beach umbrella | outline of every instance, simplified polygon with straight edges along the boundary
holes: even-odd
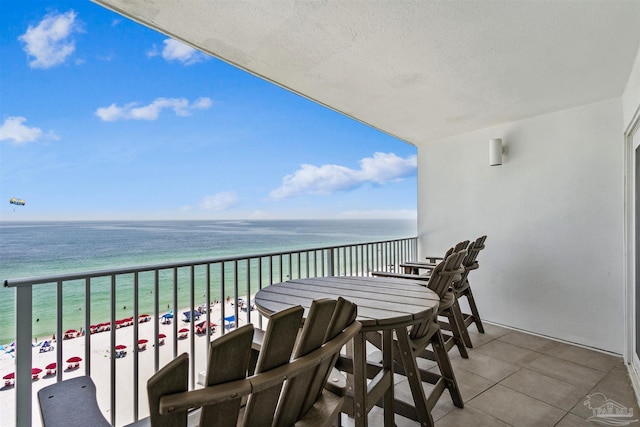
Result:
[[[42,369],[38,368],[32,368],[32,375],[34,375],[38,374],[42,372]]]
[[[3,375],[3,379],[7,380],[10,379],[14,379],[15,377],[15,373],[13,372],[8,374],[7,373],[4,377]]]
[[[146,339],[139,339],[138,342],[138,344],[145,344],[149,341]]]
[[[126,345],[120,345],[122,344],[118,345],[115,346],[115,350],[122,350],[126,349]]]
[[[183,328],[179,330],[179,333],[182,333],[189,332],[189,329],[187,328]]]
[[[48,370],[56,369],[57,365],[56,362],[53,362],[49,364],[44,368]]]
[[[163,339],[167,337],[166,336],[165,334],[159,334],[158,337],[159,339]]]
[[[76,356],[67,359],[67,363],[77,363],[83,360],[81,359],[83,358]]]

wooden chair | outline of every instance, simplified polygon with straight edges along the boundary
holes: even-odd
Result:
[[[448,355],[448,351],[436,316],[421,319],[411,327],[407,334],[396,334],[396,340],[394,344],[394,371],[406,376],[414,399],[414,406],[396,399],[394,405],[396,413],[417,421],[423,426],[435,426],[431,411],[445,390],[448,390],[453,402],[456,407],[463,408],[464,404]],[[453,285],[454,281],[459,280],[464,270],[459,266],[467,252],[463,250],[451,254],[434,268],[429,281],[431,289],[441,297],[446,294]],[[417,366],[417,359],[425,356],[428,346],[431,346],[430,354],[437,363],[440,374],[421,369]],[[366,339],[375,346],[381,349],[381,338],[379,334],[369,333]],[[427,397],[422,382],[434,384]]]
[[[465,273],[462,279],[454,289],[457,301],[464,296],[467,300],[471,313],[469,314],[461,312],[466,327],[470,326],[472,322],[475,323],[477,330],[481,333],[485,332],[473,295],[468,278],[469,274],[471,271],[479,268],[479,264],[477,261],[477,257],[480,251],[485,248],[485,242],[487,238],[486,235],[478,238],[476,241],[469,245],[467,257],[462,261],[465,268]]]
[[[187,354],[183,354],[156,373],[148,382],[151,423],[153,427],[186,426],[188,410],[201,407],[200,425],[230,426],[328,426],[336,418],[342,407],[344,398],[324,389],[327,378],[339,355],[340,349],[360,330],[361,324],[355,320],[355,311],[338,307],[335,300],[314,300],[302,329],[298,335],[304,310],[299,305],[277,313],[270,318],[253,375],[245,377],[249,365],[254,327],[250,323],[211,342],[205,388],[187,392],[189,362]],[[246,395],[246,406],[241,406]]]
[[[404,269],[404,273],[411,274],[420,274],[421,269],[433,270],[437,264],[445,259],[452,253],[467,249],[470,242],[469,240],[459,242],[447,251],[443,257],[431,256],[426,256],[427,262],[416,262],[412,261],[405,262],[399,265]],[[428,271],[426,274],[429,275]]]
[[[464,358],[468,358],[467,347],[465,337],[465,332],[468,338],[459,306],[455,295],[454,288],[455,283],[461,280],[464,270],[461,265],[467,253],[465,250],[456,251],[452,248],[447,251],[445,259],[439,264],[447,263],[447,268],[458,271],[454,278],[454,282],[445,281],[439,277],[434,282],[431,270],[424,274],[418,275],[411,273],[400,273],[372,272],[374,276],[424,280],[429,288],[434,291],[439,295],[441,300],[438,310],[438,315],[447,319],[447,322],[442,322],[441,327],[451,332],[451,336],[447,334],[443,335],[446,350],[449,351],[455,346],[458,350],[459,354]],[[442,288],[444,282],[450,286],[446,288]]]
[[[473,270],[478,269],[479,265],[477,261],[477,257],[480,251],[485,248],[486,235],[480,237],[468,245],[467,250],[467,254],[462,263],[465,269],[465,271],[460,281],[456,282],[454,288],[455,300],[452,309],[456,317],[456,321],[466,347],[472,348],[473,344],[468,331],[468,327],[474,322],[479,333],[484,333],[483,325],[473,295],[468,279],[469,273]],[[423,263],[412,262],[400,264],[405,268],[405,272],[410,272],[410,274],[419,274],[421,269],[427,269],[427,272],[418,276],[423,280],[427,280],[429,276],[429,271],[433,268],[433,264],[429,263]],[[459,305],[459,299],[466,296],[471,313],[463,313]],[[449,323],[443,322],[440,326],[446,330],[450,330]]]

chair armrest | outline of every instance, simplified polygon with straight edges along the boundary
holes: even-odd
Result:
[[[433,270],[437,264],[428,263],[424,262],[406,262],[401,264],[400,263],[400,267],[404,268],[404,272],[408,274],[419,274],[419,270],[422,269]]]
[[[417,280],[421,280],[428,281],[431,277],[428,275],[420,275],[412,274],[398,273],[378,271],[375,271],[371,273],[373,276],[382,277],[399,278]]]

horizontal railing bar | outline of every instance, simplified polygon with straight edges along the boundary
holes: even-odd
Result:
[[[417,239],[414,237],[411,237],[373,242],[346,244],[304,249],[300,249],[285,251],[215,258],[154,264],[93,271],[41,276],[27,278],[9,279],[4,280],[3,286],[9,288],[49,283],[56,281],[69,281],[85,279],[87,276],[94,277],[105,277],[113,275],[119,275],[146,272],[159,270],[172,269],[216,263],[222,263],[255,258],[279,256],[290,254],[336,249],[368,244],[382,244],[394,242],[400,240]]]

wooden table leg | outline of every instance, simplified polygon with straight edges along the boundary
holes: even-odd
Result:
[[[393,369],[394,371],[393,349],[394,343],[392,330],[385,330],[383,333],[382,354],[383,358],[382,362],[383,370],[388,371],[391,376],[391,384],[387,391],[385,392],[383,400],[384,418],[384,426],[395,426],[394,415],[394,390]]]
[[[354,392],[354,419],[356,427],[368,427],[368,415],[366,410],[367,384],[366,365],[367,367],[366,352],[366,341],[364,333],[358,333],[353,339],[353,370]]]

